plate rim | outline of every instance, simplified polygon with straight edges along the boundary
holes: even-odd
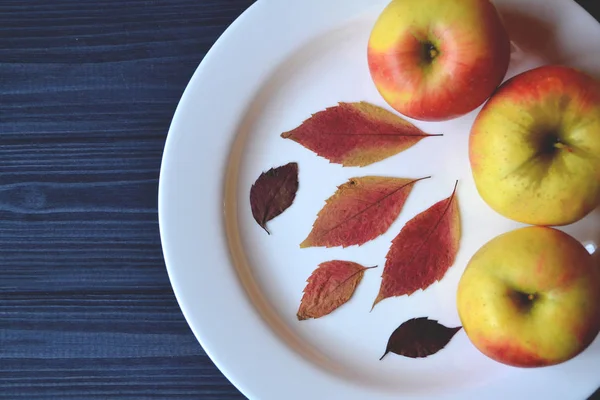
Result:
[[[224,47],[228,46],[229,41],[243,29],[252,29],[248,26],[261,12],[268,13],[269,7],[282,10],[282,5],[292,1],[282,0],[276,2],[268,0],[258,0],[243,12],[223,33],[207,53],[195,71],[186,88],[179,102],[170,125],[163,153],[160,170],[158,194],[158,215],[161,243],[167,271],[172,288],[187,323],[206,353],[224,375],[248,398],[276,398],[268,396],[264,397],[248,384],[240,376],[225,364],[229,364],[216,348],[220,346],[210,343],[203,332],[205,328],[199,326],[200,322],[192,315],[191,306],[181,287],[179,272],[174,266],[177,262],[173,260],[172,248],[170,244],[172,228],[172,222],[168,220],[169,216],[169,196],[173,194],[168,178],[174,169],[179,167],[173,159],[173,149],[180,138],[180,123],[193,96],[193,92],[198,91],[200,80],[208,66],[217,60]],[[341,4],[348,8],[374,6],[366,0],[330,0],[329,4]],[[597,23],[596,19],[592,16],[579,4],[573,0],[556,0],[576,6],[592,20]],[[309,8],[319,0],[305,0],[302,7]],[[377,0],[376,6],[388,4],[389,0]],[[292,357],[296,362],[305,363],[299,355]],[[221,231],[225,244],[226,242],[224,227]],[[246,296],[245,290],[241,287],[242,296]],[[223,198],[223,189],[219,193],[219,198]],[[260,319],[257,312],[253,317]],[[227,258],[229,264],[231,260],[230,254]],[[231,137],[231,141],[235,137],[235,131]],[[229,159],[229,149],[225,158]],[[328,375],[328,382],[332,377]],[[452,396],[443,398],[456,398]],[[244,118],[243,113],[239,118]],[[223,172],[223,178],[227,172]],[[237,281],[238,286],[242,285]]]

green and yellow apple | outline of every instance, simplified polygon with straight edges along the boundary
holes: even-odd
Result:
[[[459,283],[457,298],[457,307],[464,329],[472,343],[484,354],[501,363],[519,367],[537,367],[554,365],[573,358],[589,346],[600,330],[600,270],[584,247],[572,237],[556,229],[544,227],[527,227],[498,236],[483,246],[471,259]]]
[[[470,161],[473,175],[478,192],[487,204],[504,216],[524,223],[538,225],[565,225],[578,221],[600,204],[600,82],[577,70],[561,66],[544,66],[517,75],[503,84],[484,106],[472,127],[469,145]]]
[[[450,119],[468,113],[482,104],[492,93],[502,81],[507,71],[510,57],[510,43],[507,33],[495,8],[489,0],[394,0],[387,6],[378,19],[371,33],[368,49],[368,62],[372,78],[382,97],[395,109],[405,115],[416,119],[433,121]]]

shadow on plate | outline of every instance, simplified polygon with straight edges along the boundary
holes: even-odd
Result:
[[[500,5],[498,9],[513,45],[509,70],[507,77],[511,77],[519,73],[542,65],[557,64],[570,66],[581,70],[600,80],[600,66],[597,53],[592,50],[588,55],[575,57],[571,54],[567,54],[560,46],[557,39],[556,27],[547,21],[541,19],[537,16],[505,5]]]

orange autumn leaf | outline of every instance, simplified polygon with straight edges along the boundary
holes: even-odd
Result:
[[[367,268],[354,262],[334,260],[320,264],[308,279],[297,315],[298,320],[305,320],[311,318],[318,318],[329,314],[340,306],[347,302],[352,296],[357,286],[362,279],[366,270],[376,267]]]
[[[293,130],[282,133],[281,137],[291,139],[333,163],[341,164],[345,166],[365,166],[382,160],[399,153],[411,147],[424,138],[430,136],[442,136],[426,134],[414,125],[389,111],[380,107],[365,102],[349,103],[342,103],[338,105],[316,113]]]
[[[313,247],[329,247],[361,245],[385,233],[398,216],[415,183],[425,178],[417,179],[395,178],[372,176],[353,178],[339,187],[335,194],[327,200],[326,204],[319,213],[311,231],[307,238],[301,243],[300,248]]]
[[[455,186],[454,190],[451,196],[437,203],[425,211],[419,214],[409,221],[394,240],[386,257],[386,262],[382,276],[382,281],[379,293],[374,303],[373,307],[383,299],[396,296],[409,295],[420,289],[423,290],[435,282],[441,280],[454,261],[459,248],[460,234],[460,218]]]

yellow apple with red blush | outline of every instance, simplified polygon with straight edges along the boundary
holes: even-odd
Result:
[[[406,116],[421,120],[436,121],[451,119],[467,113],[477,108],[487,99],[502,81],[507,71],[510,58],[510,40],[497,11],[490,0],[393,0],[380,15],[371,33],[368,48],[368,62],[371,75],[376,87],[384,99],[395,109]]]
[[[499,362],[516,367],[539,367],[559,364],[575,357],[587,348],[597,336],[600,329],[600,269],[583,245],[566,233],[549,227],[527,227],[500,235],[483,246],[470,260],[460,280],[457,295],[457,308],[465,331],[471,341],[482,353]]]
[[[526,224],[559,226],[573,223],[584,217],[600,204],[600,82],[580,71],[564,66],[543,66],[520,74],[505,82],[489,100],[477,117],[471,130],[469,146],[471,168],[477,189],[484,201],[495,210],[506,217]]]

